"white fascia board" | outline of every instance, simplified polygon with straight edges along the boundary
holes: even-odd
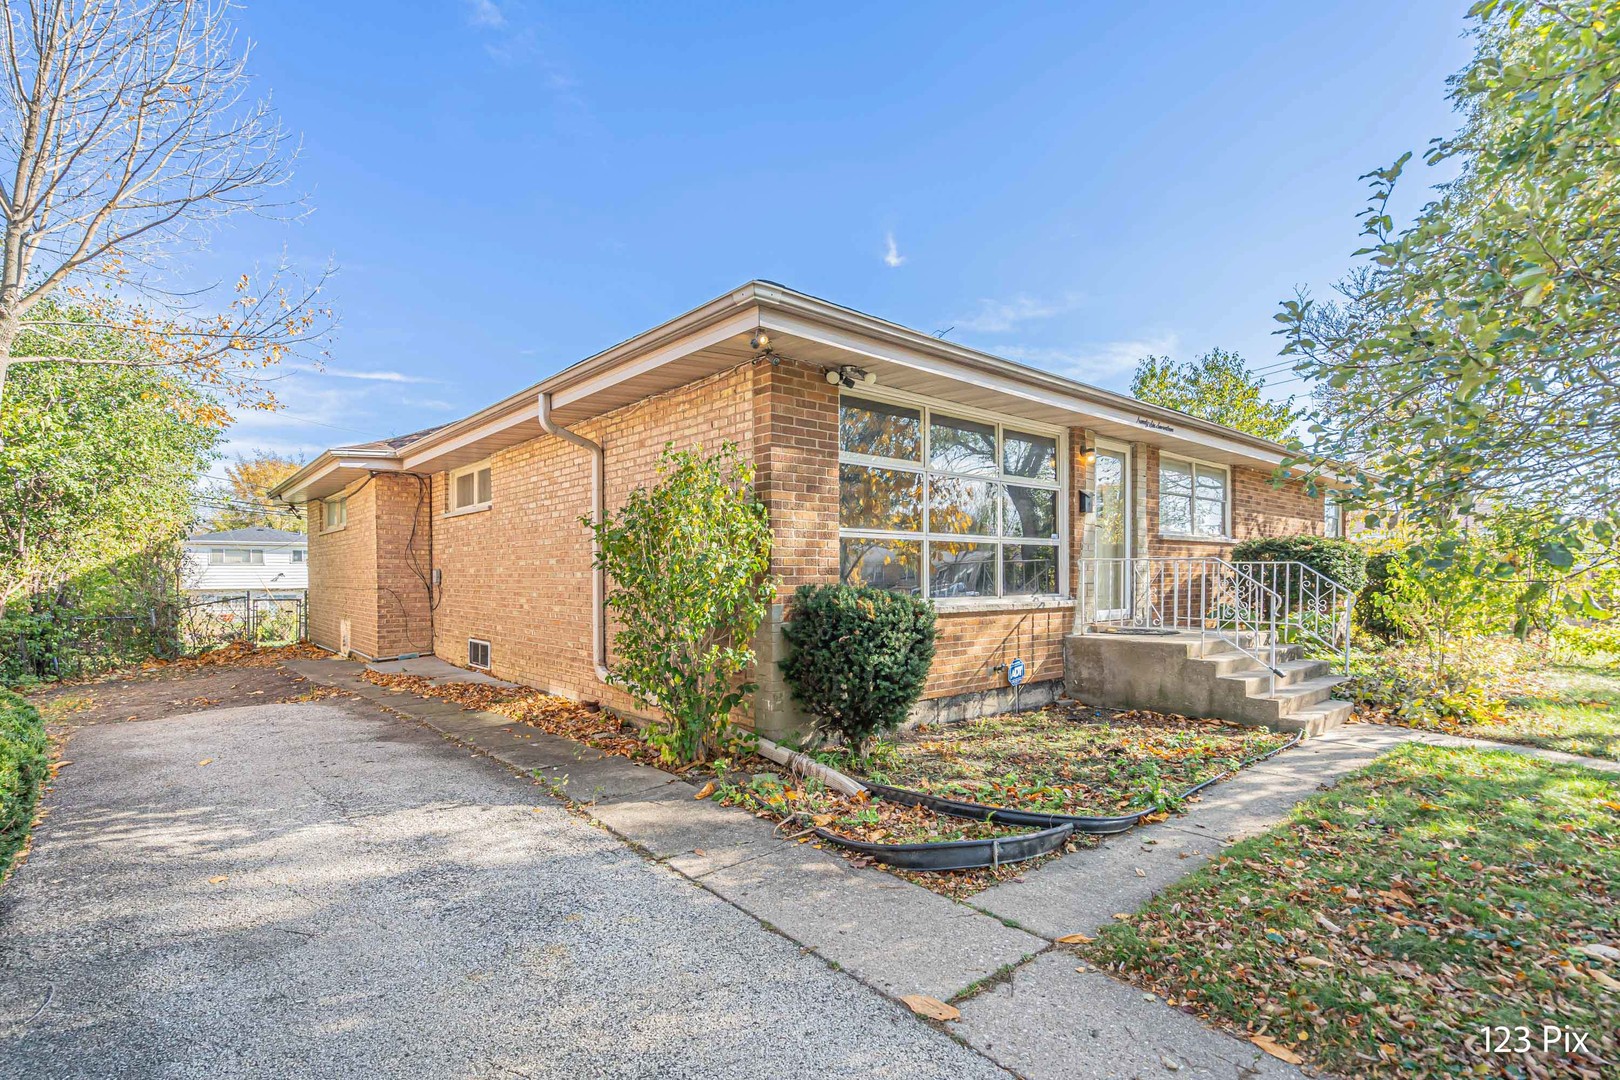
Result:
[[[1275,465],[1285,460],[1282,454],[1193,429],[1177,427],[1149,415],[1149,410],[1124,410],[1074,394],[1064,393],[1005,375],[988,372],[962,362],[925,354],[918,350],[831,327],[822,322],[768,309],[761,312],[761,327],[827,344],[869,358],[884,361],[1079,415],[1166,434],[1238,456]],[[1166,432],[1142,421],[1150,420],[1173,428]]]
[[[652,371],[668,363],[759,327],[759,309],[750,307],[704,329],[651,350],[637,360],[614,367],[562,389],[552,391],[553,408],[562,408],[642,374]]]

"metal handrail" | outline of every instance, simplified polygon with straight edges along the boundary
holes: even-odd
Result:
[[[1160,557],[1081,559],[1075,628],[1078,633],[1096,624],[1148,629],[1199,630],[1201,638],[1216,637],[1270,670],[1273,691],[1277,672],[1276,647],[1280,640],[1324,642],[1339,655],[1346,675],[1349,671],[1354,592],[1316,569],[1296,561],[1230,561],[1214,557]],[[1111,582],[1120,606],[1101,611],[1097,600],[1105,580]],[[1265,634],[1265,655],[1244,642],[1245,633],[1258,638]]]
[[[1144,557],[1081,560],[1081,579],[1076,608],[1076,631],[1081,632],[1096,624],[1115,624],[1144,629],[1198,630],[1201,642],[1214,638],[1261,664],[1268,672],[1269,692],[1274,692],[1277,673],[1277,613],[1286,609],[1281,594],[1237,565],[1216,557]],[[1112,581],[1124,606],[1098,611],[1096,593],[1106,579]]]
[[[1285,598],[1283,626],[1303,640],[1314,638],[1339,655],[1345,675],[1349,675],[1355,592],[1311,566],[1297,561],[1241,561],[1234,563],[1253,576],[1267,583]]]

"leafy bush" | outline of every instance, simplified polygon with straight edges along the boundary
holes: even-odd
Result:
[[[1516,677],[1543,666],[1544,658],[1539,650],[1507,636],[1472,638],[1469,649],[1448,658],[1447,663],[1436,669],[1426,647],[1389,648],[1370,653],[1358,653],[1348,680],[1335,691],[1393,720],[1421,727],[1441,729],[1456,725],[1491,724],[1500,721],[1506,708],[1505,696],[1516,685]]]
[[[4,876],[27,836],[37,803],[40,789],[47,775],[47,742],[40,714],[27,700],[12,692],[0,690],[0,879]]]
[[[1233,562],[1300,562],[1356,594],[1367,584],[1367,555],[1363,549],[1348,540],[1311,535],[1263,538],[1245,541],[1234,546],[1231,557]]]
[[[1370,556],[1367,562],[1368,582],[1358,598],[1355,615],[1359,628],[1384,641],[1421,637],[1424,628],[1410,616],[1409,607],[1401,597],[1402,564],[1403,554],[1397,551],[1383,551]]]
[[[1556,652],[1585,660],[1620,657],[1620,624],[1611,623],[1584,625],[1569,623],[1559,623],[1552,628],[1551,637]]]
[[[599,524],[582,518],[599,543],[598,563],[613,584],[606,603],[619,621],[611,681],[627,690],[640,704],[658,709],[663,717],[650,728],[649,738],[667,762],[699,761],[716,747],[729,715],[757,688],[741,676],[755,658],[750,644],[775,594],[768,575],[771,541],[766,509],[755,494],[753,468],[729,442],[713,457],[665,446],[658,468],[660,479],[654,487],[633,490],[619,512]]]
[[[815,719],[819,732],[836,735],[858,753],[864,754],[867,741],[875,734],[898,727],[920,695],[934,654],[935,615],[931,604],[919,598],[874,588],[841,584],[800,586],[782,632],[793,649],[780,665],[796,699]]]

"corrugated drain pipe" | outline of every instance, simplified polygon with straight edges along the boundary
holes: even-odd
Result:
[[[539,396],[539,422],[545,432],[589,451],[593,458],[591,505],[591,516],[599,525],[605,517],[604,452],[600,445],[557,424],[552,416],[551,394],[543,391]],[[608,682],[606,623],[604,611],[605,597],[605,574],[599,564],[600,550],[593,537],[593,561],[597,564],[593,570],[592,583],[592,620],[593,658],[596,676],[604,684]]]

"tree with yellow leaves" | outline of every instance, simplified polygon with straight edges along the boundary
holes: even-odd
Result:
[[[0,395],[9,368],[19,363],[112,364],[162,369],[174,388],[199,386],[214,405],[204,421],[222,425],[230,407],[275,407],[264,373],[296,349],[318,348],[332,317],[317,301],[322,281],[304,284],[284,265],[265,275],[243,274],[227,299],[179,289],[168,270],[170,256],[201,243],[213,227],[236,213],[298,209],[297,199],[277,197],[290,178],[291,147],[269,104],[248,96],[245,49],[237,44],[228,4],[188,0],[0,0],[0,213],[5,228],[0,251]],[[140,344],[136,357],[110,358],[79,339],[106,332]],[[51,317],[67,307],[78,313],[72,321]]]

